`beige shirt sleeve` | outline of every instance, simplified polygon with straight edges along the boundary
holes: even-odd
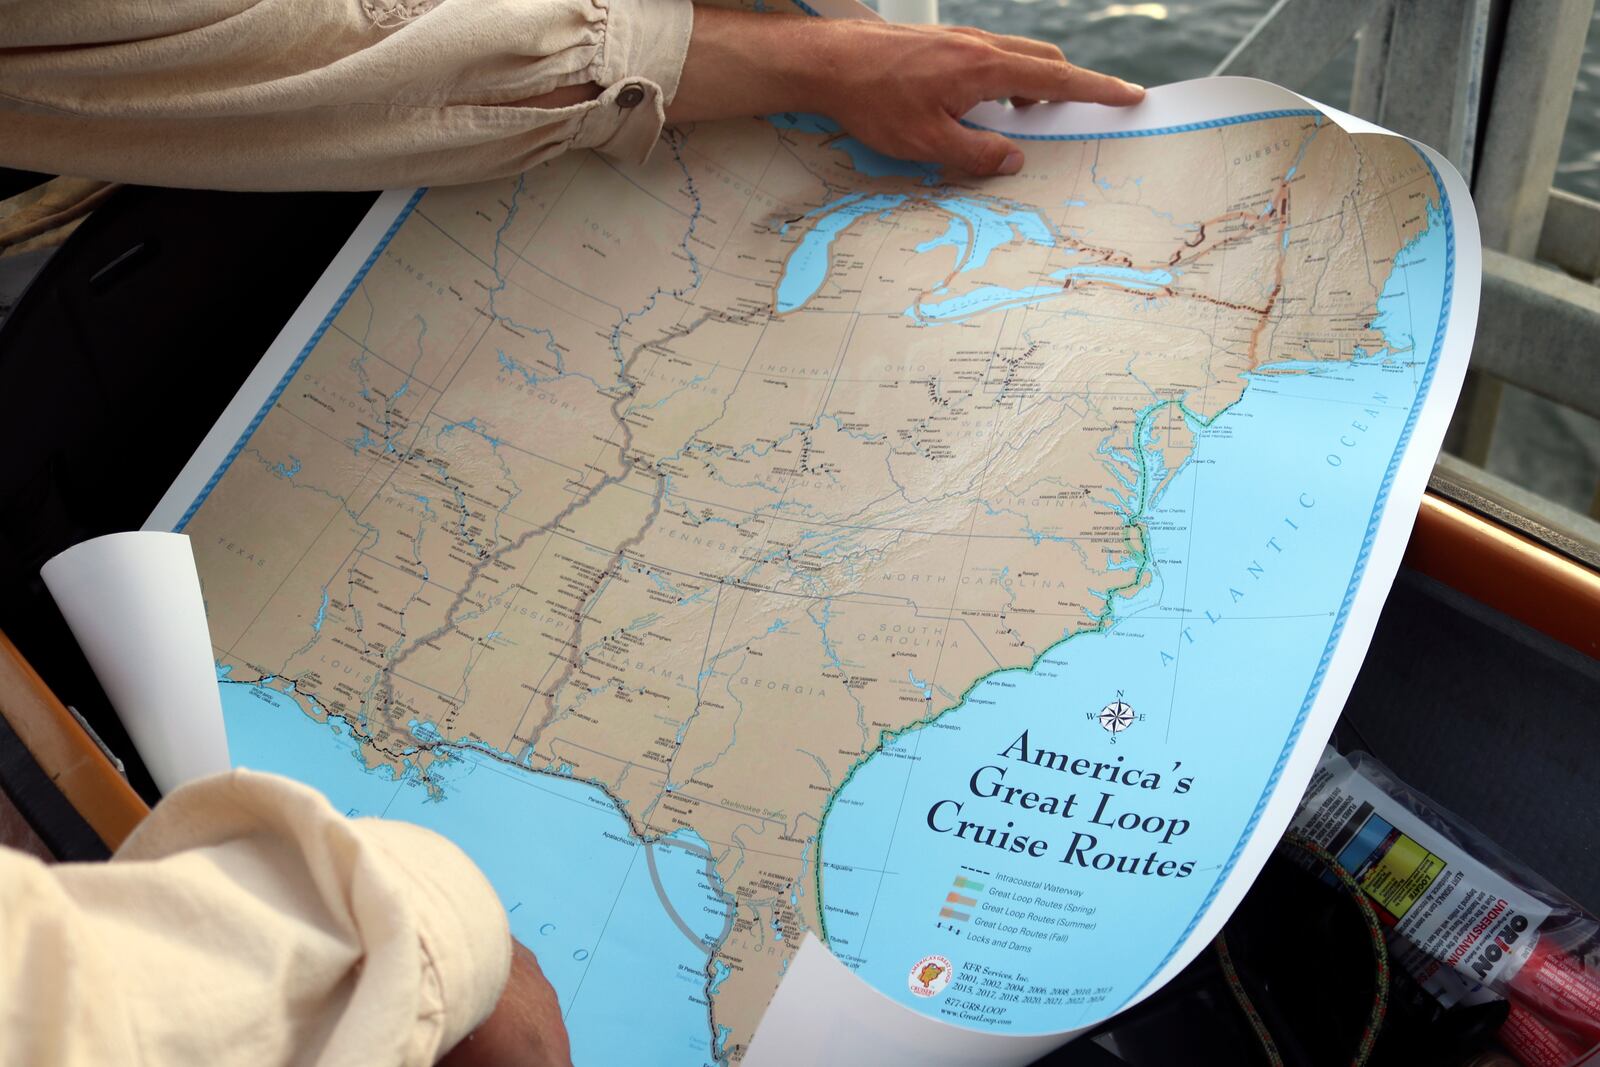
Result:
[[[374,1066],[430,1064],[489,1014],[510,970],[510,937],[504,909],[482,874],[454,845],[430,831],[405,823],[342,817],[318,793],[279,777],[241,771],[196,782],[167,796],[109,863],[47,866],[18,852],[0,849],[0,1065],[241,1065],[313,1064]]]
[[[589,147],[629,160],[642,160],[656,142],[678,83],[693,23],[689,0],[0,0],[0,164],[49,173],[150,184],[237,189],[372,189],[466,182],[517,173],[567,149]],[[525,106],[523,102],[559,88],[589,83],[604,89],[596,100],[554,110]]]

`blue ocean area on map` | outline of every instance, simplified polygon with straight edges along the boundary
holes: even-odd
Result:
[[[1338,620],[1331,610],[1351,587],[1370,518],[1426,378],[1446,285],[1447,223],[1436,209],[1425,232],[1402,252],[1382,294],[1378,323],[1391,349],[1345,362],[1276,363],[1250,374],[1242,399],[1196,431],[1192,455],[1141,516],[1149,531],[1150,582],[1137,595],[1114,602],[1111,626],[1061,641],[1028,669],[999,672],[974,685],[963,703],[927,727],[905,733],[861,764],[830,807],[822,832],[822,900],[830,947],[880,990],[921,1012],[940,1008],[908,990],[906,970],[929,953],[1021,972],[1040,986],[1105,987],[1104,997],[1073,1006],[1011,1003],[1006,1025],[1016,1032],[1052,1031],[1104,1016],[1132,997],[1177,945],[1223,873],[1216,859],[1229,856],[1255,811],[1292,721],[1284,712],[1309,702],[1308,688]],[[1020,761],[1016,742],[1026,730],[1032,747],[1161,775],[1156,790],[1117,785]],[[1164,860],[1209,857],[1186,878],[1122,873],[1083,866],[1096,852]],[[955,835],[962,819],[1050,843],[1038,858],[1001,852]],[[1042,815],[987,795],[999,785],[1080,801],[1072,817]],[[985,884],[971,922],[941,924],[939,912],[959,875]],[[1191,824],[1181,836],[1103,826],[1128,812]],[[1043,959],[1009,949],[1019,927],[1064,936]],[[1120,698],[1140,717],[1114,739],[1097,721],[1098,711]],[[1173,787],[1188,775],[1193,788],[1179,796]],[[997,873],[1037,885],[999,881]]]
[[[715,1062],[706,999],[708,953],[724,935],[727,904],[708,879],[704,843],[691,834],[649,847],[636,842],[611,800],[589,783],[511,765],[495,755],[456,748],[456,758],[432,763],[433,795],[410,768],[397,779],[388,769],[367,769],[348,723],[334,716],[324,724],[304,713],[294,698],[271,685],[221,681],[228,740],[237,765],[288,775],[320,789],[341,812],[403,820],[428,827],[453,840],[481,867],[509,909],[513,935],[533,949],[559,997],[578,1063],[678,1064]],[[417,724],[412,731],[421,740],[438,738],[430,724]]]

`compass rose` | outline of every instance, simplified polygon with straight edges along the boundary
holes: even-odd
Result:
[[[1132,725],[1136,717],[1134,709],[1120,697],[1103,707],[1098,714],[1098,721],[1102,728],[1112,734],[1120,733]]]

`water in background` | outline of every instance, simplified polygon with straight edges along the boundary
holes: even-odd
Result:
[[[1166,3],[1095,0],[940,0],[940,21],[978,26],[991,31],[1035,37],[1057,44],[1073,62],[1144,84],[1153,85],[1207,75],[1272,5],[1272,0],[1176,0]],[[1571,111],[1555,185],[1600,200],[1600,29],[1599,10],[1591,29]],[[1338,108],[1347,104],[1355,54],[1353,43],[1315,79],[1291,87]]]

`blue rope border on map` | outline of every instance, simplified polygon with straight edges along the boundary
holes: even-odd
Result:
[[[1186,942],[1219,893],[1251,837],[1281,779],[1285,765],[1303,729],[1323,683],[1369,561],[1379,525],[1403,455],[1431,389],[1448,326],[1456,272],[1456,240],[1450,201],[1441,176],[1427,155],[1414,147],[1435,182],[1445,229],[1446,259],[1439,321],[1430,356],[1415,398],[1377,493],[1369,521],[1347,589],[1304,701],[1286,738],[1284,746],[1242,834],[1206,896],[1170,950],[1137,989],[1143,989],[1175,955],[1178,946]]]
[[[235,461],[295,375],[372,267],[426,191],[426,187],[415,190],[291,364],[211,477],[174,527],[174,532],[182,532]]]
[[[1323,115],[1314,109],[1283,109],[1264,111],[1171,126],[1145,129],[1079,134],[1029,134],[997,129],[968,121],[962,123],[970,128],[999,133],[1012,139],[1030,141],[1070,141],[1127,139],[1199,131],[1243,123],[1289,117],[1310,117]]]

